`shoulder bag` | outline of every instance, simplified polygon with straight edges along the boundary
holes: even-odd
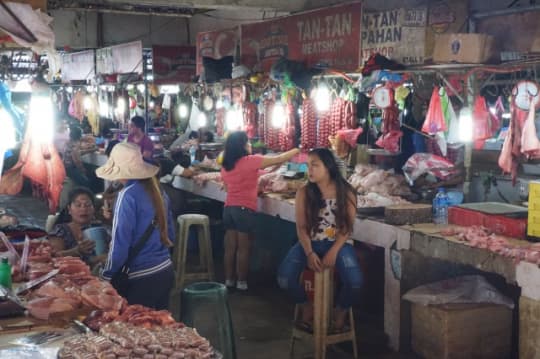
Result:
[[[127,294],[129,287],[129,263],[135,258],[147,241],[153,231],[157,226],[155,218],[153,219],[139,240],[134,247],[130,248],[126,262],[122,265],[121,269],[112,276],[111,280],[111,284],[121,296],[125,298]]]

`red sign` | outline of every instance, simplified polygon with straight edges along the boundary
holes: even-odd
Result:
[[[241,63],[249,67],[269,71],[273,63],[282,56],[291,60],[302,61],[308,66],[323,64],[335,69],[346,70],[357,70],[360,64],[361,40],[361,1],[322,9],[268,21],[245,25],[241,25]]]
[[[153,67],[154,83],[159,84],[172,84],[182,82],[192,82],[192,78],[194,77],[196,68],[196,48],[193,46],[152,46],[153,60]]]
[[[203,69],[203,57],[209,57],[215,59],[220,59],[226,56],[234,56],[239,37],[237,28],[233,29],[229,29],[217,31],[203,32],[197,34],[197,75],[201,74]]]

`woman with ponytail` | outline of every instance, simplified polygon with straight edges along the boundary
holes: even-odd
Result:
[[[97,176],[110,181],[119,181],[125,186],[118,196],[114,209],[112,233],[112,238],[106,264],[102,273],[103,279],[110,280],[126,263],[129,270],[129,284],[126,292],[122,293],[130,304],[138,304],[157,309],[164,309],[168,308],[169,293],[173,286],[174,274],[169,250],[175,237],[174,230],[174,224],[167,197],[160,189],[159,184],[156,178],[159,168],[144,162],[138,146],[130,143],[119,143],[114,147],[106,164],[96,170]],[[133,255],[133,249],[141,242],[144,242],[139,252]],[[130,251],[132,256],[128,262]]]

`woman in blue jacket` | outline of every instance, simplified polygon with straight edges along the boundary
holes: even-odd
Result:
[[[110,181],[119,181],[125,186],[119,194],[115,205],[113,217],[112,238],[106,264],[102,273],[103,279],[110,280],[114,274],[118,272],[127,260],[129,252],[139,241],[149,226],[155,225],[148,239],[140,251],[129,263],[129,287],[125,296],[129,304],[138,304],[157,309],[168,309],[168,298],[173,285],[174,275],[169,249],[173,244],[174,236],[174,224],[167,197],[161,191],[156,178],[159,168],[144,162],[138,146],[128,143],[119,143],[114,147],[106,164],[96,170],[97,176]]]

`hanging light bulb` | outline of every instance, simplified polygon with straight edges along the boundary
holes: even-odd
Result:
[[[52,101],[48,96],[40,95],[32,95],[30,102],[29,117],[29,123],[32,139],[39,143],[45,144],[52,141],[54,134],[54,113]]]
[[[284,106],[282,102],[278,101],[274,104],[272,112],[272,126],[275,128],[283,128],[286,118],[286,111]]]
[[[316,107],[319,112],[324,112],[329,110],[330,109],[331,97],[330,91],[328,87],[325,83],[320,83],[317,87],[314,91],[315,91],[314,96]]]
[[[116,110],[119,115],[122,116],[124,115],[126,106],[126,102],[124,98],[120,97],[117,102],[117,106]]]
[[[465,142],[471,142],[473,137],[473,121],[471,109],[467,107],[463,107],[460,112],[459,117],[459,137],[460,141]]]
[[[189,109],[187,105],[183,103],[182,102],[179,106],[179,110],[178,108],[180,118],[185,118],[187,117],[189,113]]]
[[[221,98],[219,98],[216,102],[216,109],[220,109],[224,107],[224,104]]]
[[[197,119],[199,127],[205,127],[207,124],[207,117],[205,113],[204,112],[200,112]]]
[[[101,117],[108,117],[109,115],[109,106],[107,102],[105,101],[100,101],[99,104],[99,112]]]
[[[226,124],[227,130],[232,131],[240,130],[243,123],[243,118],[241,110],[234,107],[232,107],[227,111],[226,116],[225,122]]]
[[[127,90],[129,91],[134,89],[134,85],[132,84],[128,84],[126,87]]]
[[[154,101],[150,101],[149,104],[149,109],[153,109],[155,106],[155,105]]]
[[[83,102],[83,107],[85,111],[89,111],[92,107],[92,98],[91,100],[90,96],[85,96]]]
[[[146,92],[145,91],[145,85],[143,84],[138,84],[137,87],[138,91],[142,93]]]

